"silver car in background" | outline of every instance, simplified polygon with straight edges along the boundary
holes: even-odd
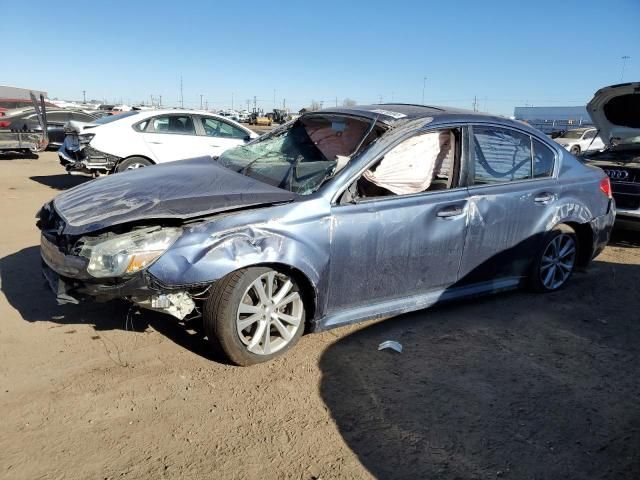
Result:
[[[309,113],[248,144],[223,153],[217,161],[206,158],[164,164],[95,180],[63,193],[43,207],[37,223],[42,232],[43,271],[60,303],[124,298],[140,306],[185,319],[201,316],[208,339],[238,365],[249,365],[272,359],[294,345],[304,331],[315,331],[421,309],[439,302],[526,286],[544,293],[563,287],[575,269],[585,267],[606,245],[616,213],[608,179],[602,170],[585,165],[534,128],[503,118],[446,108],[391,104],[331,109]]]

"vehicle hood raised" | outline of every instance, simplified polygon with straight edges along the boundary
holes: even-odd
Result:
[[[53,202],[55,209],[65,222],[63,233],[73,235],[84,234],[125,223],[162,219],[187,219],[235,209],[292,201],[296,197],[294,193],[274,187],[223,167],[209,157],[194,158],[128,171],[90,181],[57,196]]]
[[[633,82],[605,87],[597,91],[587,106],[587,110],[594,124],[600,131],[600,136],[606,144],[616,143],[621,144],[640,144],[640,82]]]

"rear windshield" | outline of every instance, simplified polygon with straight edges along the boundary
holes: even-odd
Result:
[[[139,113],[139,111],[131,111],[129,112],[123,113],[115,115],[104,116],[100,118],[93,121],[92,123],[100,125],[110,123],[114,121],[135,115]]]
[[[303,117],[248,144],[224,152],[219,158],[219,163],[226,167],[274,186],[305,196],[315,191],[330,177],[346,165],[352,156],[378,138],[384,130],[380,127],[373,125],[370,120],[347,116],[312,114]]]

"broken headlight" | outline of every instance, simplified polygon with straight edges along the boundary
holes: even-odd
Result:
[[[181,228],[169,228],[151,227],[137,230],[105,239],[93,239],[85,241],[80,252],[81,256],[89,259],[87,270],[89,274],[95,277],[116,277],[134,273],[148,267],[168,249],[177,239],[181,233]]]

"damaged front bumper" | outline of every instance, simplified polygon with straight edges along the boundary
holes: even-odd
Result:
[[[143,308],[170,314],[179,319],[183,319],[196,309],[195,303],[189,292],[182,289],[175,289],[164,286],[145,270],[139,272],[127,278],[97,279],[88,274],[87,269],[88,261],[83,257],[64,253],[43,234],[41,241],[42,273],[48,285],[56,297],[58,304],[76,304],[88,300],[100,302],[104,302],[115,299],[125,299]]]

